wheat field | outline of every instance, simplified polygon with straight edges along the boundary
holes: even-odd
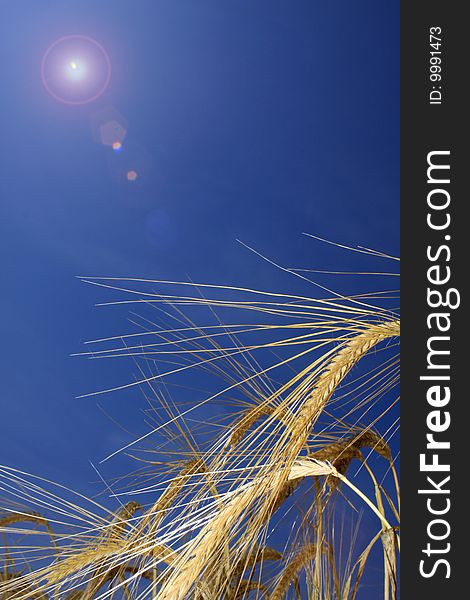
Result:
[[[113,296],[108,303],[165,316],[170,326],[163,327],[150,318],[141,318],[138,332],[92,341],[82,355],[93,360],[132,360],[136,370],[136,377],[113,388],[90,392],[90,396],[138,390],[148,399],[150,425],[148,433],[106,456],[128,455],[136,468],[122,477],[115,497],[88,498],[57,483],[5,466],[0,466],[0,527],[2,538],[0,600],[92,599],[219,600],[256,599],[360,600],[366,594],[368,577],[381,581],[371,598],[398,599],[398,570],[400,506],[399,480],[389,439],[397,432],[398,422],[387,423],[387,416],[398,400],[400,321],[395,307],[396,292],[372,292],[350,296],[320,294],[315,298],[235,287],[130,279],[86,278],[86,282]],[[218,382],[205,394],[183,389],[179,395],[190,399],[176,402],[166,383],[181,376],[199,386],[200,377]],[[230,409],[209,412],[219,402],[226,402]]]

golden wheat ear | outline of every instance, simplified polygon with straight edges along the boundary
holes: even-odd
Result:
[[[282,572],[272,593],[271,592],[270,600],[283,600],[288,592],[291,585],[295,583],[301,570],[305,567],[307,563],[315,559],[317,551],[316,544],[312,543],[304,546],[295,554],[287,564]]]

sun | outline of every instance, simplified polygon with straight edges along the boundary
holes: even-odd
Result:
[[[78,59],[73,59],[67,61],[65,65],[65,69],[68,77],[74,80],[80,80],[84,78],[86,74],[87,69],[86,68],[86,64],[82,61]]]

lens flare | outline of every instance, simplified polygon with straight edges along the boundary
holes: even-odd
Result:
[[[112,147],[115,150],[119,150],[123,143],[127,135],[128,123],[122,114],[114,106],[107,106],[93,113],[90,118],[91,122],[91,128],[94,141],[97,143]],[[120,144],[120,147],[115,147],[116,144]]]
[[[46,50],[41,63],[41,77],[44,87],[51,96],[57,100],[64,103],[74,105],[86,104],[95,100],[104,93],[109,84],[111,77],[111,63],[108,55],[102,45],[92,38],[82,35],[70,35],[58,39]]]

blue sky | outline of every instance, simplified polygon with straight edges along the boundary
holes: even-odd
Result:
[[[68,356],[82,349],[83,340],[129,331],[126,309],[92,307],[107,295],[78,281],[76,275],[131,276],[251,286],[264,289],[316,293],[314,289],[271,267],[235,241],[239,239],[286,266],[325,269],[384,269],[380,261],[347,253],[301,236],[306,231],[350,245],[360,244],[399,255],[399,3],[366,1],[184,0],[7,2],[0,3],[0,47],[2,146],[0,189],[2,277],[2,351],[0,461],[85,489],[95,477],[88,460],[98,461],[124,440],[117,427],[98,409],[95,398],[76,400],[77,395],[130,379],[133,365],[86,361]],[[61,104],[47,94],[40,79],[40,61],[49,45],[62,36],[78,33],[93,37],[105,47],[112,63],[112,79],[106,92],[93,103],[75,107]],[[94,141],[91,120],[96,113],[110,107],[124,115],[128,128],[123,152],[118,155]],[[99,401],[106,411],[128,422],[135,433],[145,432],[136,398],[118,394]],[[125,181],[121,174],[136,160],[142,175],[135,183]],[[347,292],[357,281],[320,279],[324,283]]]

